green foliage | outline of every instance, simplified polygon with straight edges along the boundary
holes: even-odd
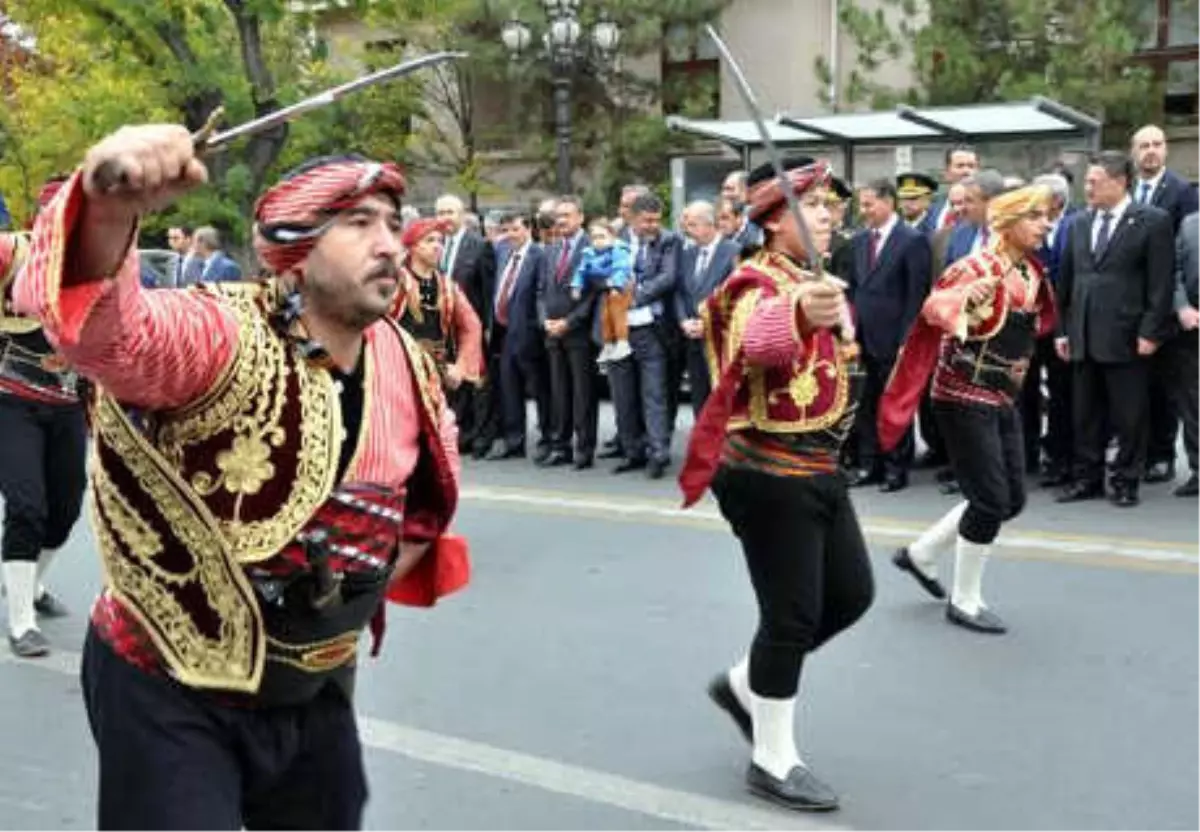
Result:
[[[969,104],[1024,99],[1038,93],[1091,113],[1120,129],[1153,116],[1155,98],[1150,73],[1130,62],[1147,33],[1142,0],[1104,0],[1090,5],[1066,0],[930,0],[919,8],[914,0],[881,0],[882,6],[869,13],[852,0],[842,0],[840,21],[857,46],[857,62],[842,93],[840,104],[890,108],[900,101],[933,105]],[[885,62],[910,59],[915,83],[908,89],[889,86],[880,75]],[[828,64],[818,59],[813,69],[825,85],[830,77]]]

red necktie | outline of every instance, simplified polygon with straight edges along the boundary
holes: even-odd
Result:
[[[564,240],[562,243],[562,248],[556,270],[556,279],[561,284],[565,279],[569,268],[571,244],[571,240]]]
[[[869,267],[873,269],[877,262],[879,254],[879,248],[881,237],[880,231],[876,229],[871,232],[869,252]]]
[[[944,213],[940,227],[943,228],[949,227],[953,225],[955,221],[955,212],[951,209],[947,209]]]
[[[501,284],[499,297],[497,302],[496,319],[502,326],[508,327],[508,314],[511,292],[518,270],[521,257],[520,253],[514,253],[510,260]]]

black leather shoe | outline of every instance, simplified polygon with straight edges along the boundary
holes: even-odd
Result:
[[[488,456],[492,443],[486,443],[480,442],[473,445],[471,453],[473,459],[478,460],[483,460]]]
[[[599,452],[596,456],[600,459],[616,459],[623,456],[623,451],[619,439],[613,438],[603,444]]]
[[[668,467],[668,463],[663,460],[651,460],[647,466],[647,478],[654,480],[662,479]]]
[[[9,639],[10,646],[15,656],[22,658],[35,658],[45,656],[50,652],[49,643],[43,634],[37,629],[26,630],[20,637],[14,637],[10,632]]]
[[[946,617],[949,622],[973,631],[988,634],[1003,634],[1007,632],[1007,627],[997,615],[989,610],[981,607],[974,617],[955,606],[953,602],[948,602],[946,610]]]
[[[1104,489],[1102,484],[1077,481],[1071,484],[1056,499],[1056,503],[1070,503],[1082,501],[1101,499],[1104,497]]]
[[[887,476],[879,489],[883,493],[894,493],[904,489],[908,486],[907,478],[903,476]]]
[[[35,612],[43,618],[61,618],[66,617],[70,614],[68,608],[55,596],[48,591],[44,591],[34,602]]]
[[[1073,479],[1069,470],[1061,469],[1049,469],[1039,481],[1040,488],[1057,488],[1064,487],[1070,484]]]
[[[938,470],[935,476],[936,482],[940,483],[953,482],[955,479],[955,475],[953,469],[949,467],[945,467]]]
[[[641,459],[628,459],[624,460],[612,470],[613,474],[621,474],[644,469],[647,467],[647,460],[643,458]]]
[[[847,479],[847,485],[853,488],[881,484],[883,483],[883,477],[879,474],[875,474],[863,469],[861,469],[850,473]]]
[[[741,705],[733,691],[727,673],[723,672],[712,678],[707,688],[708,696],[717,706],[728,714],[747,742],[752,744],[753,738],[752,718],[750,713]]]
[[[949,496],[961,493],[961,487],[957,480],[953,478],[940,482],[938,487],[941,494]]]
[[[822,782],[806,767],[799,765],[793,767],[783,781],[778,779],[751,762],[746,777],[747,788],[753,793],[786,808],[802,811],[835,811],[839,805],[838,797],[831,788]]]
[[[1147,467],[1143,477],[1143,481],[1149,484],[1154,484],[1174,481],[1176,474],[1174,462],[1157,462]]]
[[[536,448],[532,460],[537,465],[543,465],[551,454],[551,450],[549,446],[540,444]]]
[[[1136,488],[1128,485],[1123,485],[1115,488],[1109,498],[1110,503],[1117,507],[1126,508],[1135,507],[1141,503]]]
[[[510,446],[506,444],[497,444],[488,453],[486,459],[490,461],[507,460],[509,459],[522,458],[527,454],[524,445]]]
[[[1200,494],[1200,482],[1198,479],[1197,474],[1193,473],[1185,483],[1174,490],[1174,496],[1183,498],[1186,497],[1194,497]]]
[[[916,468],[920,469],[939,468],[946,465],[948,461],[944,455],[927,452],[918,457],[914,464]]]
[[[539,464],[543,467],[557,467],[571,464],[571,457],[568,453],[561,451],[553,451]]]
[[[590,469],[594,467],[593,455],[586,455],[575,458],[573,466],[575,470],[580,471]]]
[[[927,575],[920,570],[912,560],[907,546],[897,550],[893,556],[892,561],[895,566],[911,575],[919,584],[922,588],[935,598],[940,600],[946,598],[946,592],[940,581]]]

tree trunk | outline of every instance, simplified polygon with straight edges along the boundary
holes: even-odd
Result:
[[[274,82],[265,60],[261,37],[261,22],[258,16],[245,8],[244,0],[225,0],[225,4],[234,16],[239,36],[242,61],[246,77],[251,86],[251,95],[256,117],[268,114],[279,108]],[[262,190],[268,170],[278,157],[287,139],[288,131],[287,124],[274,128],[250,137],[244,156],[251,178],[251,199]]]

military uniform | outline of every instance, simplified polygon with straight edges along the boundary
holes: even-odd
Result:
[[[902,216],[911,227],[919,228],[926,218],[933,195],[939,189],[936,180],[926,175],[915,172],[909,172],[898,176],[896,180],[897,197]]]

